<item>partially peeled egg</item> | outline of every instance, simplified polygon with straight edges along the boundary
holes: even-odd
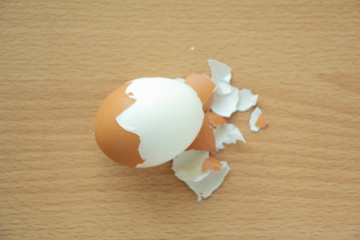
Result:
[[[156,77],[158,78],[144,78],[136,79],[126,83],[113,91],[103,102],[99,108],[96,115],[94,128],[96,141],[104,153],[111,159],[121,164],[131,167],[150,167],[159,165],[171,160],[189,147],[199,133],[204,119],[203,104],[196,91],[183,81],[177,81],[173,79]]]

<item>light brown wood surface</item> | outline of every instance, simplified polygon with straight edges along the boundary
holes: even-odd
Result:
[[[0,6],[0,239],[267,239],[360,239],[360,1],[160,1],[2,1]],[[249,88],[260,95],[259,104],[270,122],[269,127],[257,133],[251,133],[248,126],[249,112],[235,114],[230,121],[241,129],[248,143],[231,145],[216,155],[218,159],[227,161],[231,170],[223,185],[210,198],[199,203],[191,190],[173,175],[170,163],[151,169],[131,169],[118,165],[105,157],[96,144],[92,133],[94,115],[100,103],[110,91],[128,80],[145,76],[184,77],[193,72],[210,74],[207,64],[209,57],[225,62],[233,68],[233,84],[239,88]]]

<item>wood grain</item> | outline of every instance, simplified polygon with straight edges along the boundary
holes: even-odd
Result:
[[[114,1],[7,1],[1,0],[0,6],[0,239],[268,239],[360,239],[360,16],[360,2],[355,0],[323,1]],[[221,60],[233,67],[233,84],[240,88],[249,88],[260,95],[259,103],[270,122],[269,127],[256,134],[249,131],[248,122],[250,112],[235,114],[231,121],[241,129],[248,143],[229,146],[217,155],[218,159],[227,161],[232,169],[224,184],[209,199],[198,203],[195,194],[173,175],[169,163],[153,169],[135,170],[120,166],[107,159],[96,146],[92,133],[94,115],[100,103],[111,90],[128,80],[144,76],[184,77],[193,72],[210,73],[206,61],[210,58]]]

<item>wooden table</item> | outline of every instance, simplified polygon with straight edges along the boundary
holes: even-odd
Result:
[[[359,1],[164,1],[160,0],[146,1],[3,1],[0,6],[0,239],[269,239],[360,239],[360,5]],[[210,57],[225,62],[233,68],[233,84],[239,88],[249,88],[260,95],[259,104],[270,121],[269,127],[257,133],[251,133],[248,126],[249,112],[235,114],[230,121],[241,129],[248,143],[231,145],[216,155],[218,159],[227,161],[232,169],[222,186],[210,198],[199,203],[191,190],[173,175],[170,163],[151,169],[131,169],[118,165],[105,157],[96,145],[93,135],[93,119],[98,106],[110,91],[128,80],[145,76],[184,77],[193,72],[211,74],[206,62]]]

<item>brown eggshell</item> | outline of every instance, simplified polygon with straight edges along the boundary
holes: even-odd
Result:
[[[204,75],[199,74],[195,73],[192,73],[192,74],[185,78],[187,84],[193,88],[197,93],[200,99],[203,104],[203,109],[206,113],[209,109],[214,100],[215,95],[215,91],[214,91],[216,87],[215,83],[213,83],[211,79]]]
[[[187,150],[193,149],[196,150],[206,150],[213,153],[217,151],[216,149],[215,138],[214,129],[211,124],[211,123],[207,114],[205,112],[203,123],[199,133],[196,138],[190,146],[189,146]]]
[[[261,113],[258,118],[255,124],[255,126],[263,128],[267,125],[267,121],[264,115]]]
[[[218,172],[220,171],[222,166],[223,166],[221,162],[215,158],[214,157],[210,157],[206,159],[205,159],[202,166],[202,172],[207,172],[205,171],[213,170]]]
[[[204,112],[208,112],[215,99],[215,90],[210,96],[210,97],[203,105],[203,110]]]
[[[136,100],[131,98],[125,93],[126,89],[132,82],[128,82],[119,87],[108,95],[99,108],[96,114],[94,128],[95,136],[97,143],[103,152],[111,159],[119,163],[129,167],[136,167],[136,165],[144,162],[140,155],[138,150],[140,142],[139,136],[133,133],[127,131],[120,126],[116,120],[116,117],[124,110],[133,104]],[[130,96],[133,93],[129,93]]]
[[[208,111],[207,114],[209,117],[211,123],[213,127],[214,127],[226,124],[226,120],[221,116],[220,116],[215,113],[211,111]]]

